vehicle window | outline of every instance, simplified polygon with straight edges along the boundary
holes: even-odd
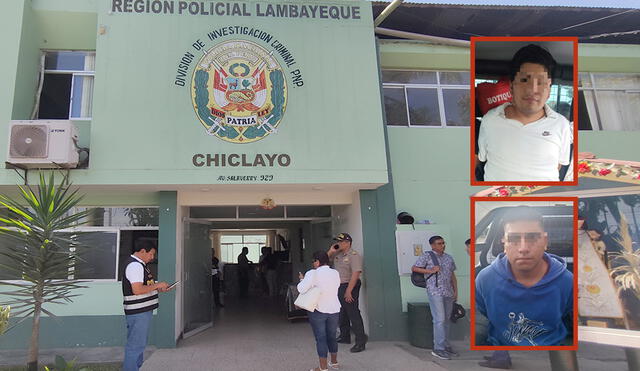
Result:
[[[543,220],[544,228],[548,235],[548,252],[555,254],[562,257],[571,257],[573,254],[573,215],[554,215],[552,216],[543,216]]]
[[[492,226],[493,222],[490,222],[485,228],[484,230],[480,232],[480,233],[476,239],[476,244],[478,244],[485,243]]]

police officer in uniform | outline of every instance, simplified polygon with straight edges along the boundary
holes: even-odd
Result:
[[[329,258],[333,260],[334,267],[339,273],[341,283],[339,287],[338,295],[341,306],[339,324],[340,322],[340,336],[338,339],[338,343],[350,344],[351,340],[351,330],[355,335],[355,345],[349,350],[354,353],[359,352],[364,350],[368,338],[364,331],[364,326],[358,304],[359,293],[361,285],[360,275],[362,271],[363,264],[361,255],[357,252],[351,249],[352,241],[352,237],[346,233],[340,233],[334,239],[337,243],[331,246],[328,252]]]

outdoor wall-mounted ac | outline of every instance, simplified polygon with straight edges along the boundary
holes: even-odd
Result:
[[[74,168],[78,165],[79,155],[74,142],[77,138],[77,129],[69,120],[35,120],[31,121],[24,120],[20,121],[11,121],[9,127],[9,138],[7,156],[7,162],[27,168]]]

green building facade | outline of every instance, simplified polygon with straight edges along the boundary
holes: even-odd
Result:
[[[366,1],[288,2],[245,1],[229,2],[94,0],[9,0],[0,4],[0,42],[6,55],[0,62],[0,118],[7,140],[0,141],[0,152],[8,153],[11,121],[24,120],[68,119],[78,130],[78,147],[88,149],[88,160],[69,170],[70,181],[86,195],[81,206],[121,213],[129,209],[125,223],[100,219],[84,229],[105,232],[104,255],[114,268],[91,280],[72,304],[50,307],[59,319],[43,319],[40,347],[122,346],[125,332],[118,268],[120,249],[127,240],[149,235],[159,239],[158,279],[169,282],[184,278],[190,267],[185,254],[193,211],[234,207],[238,219],[243,207],[256,209],[267,198],[290,211],[303,206],[330,207],[331,213],[326,219],[275,217],[285,224],[294,221],[306,246],[291,247],[295,271],[309,263],[311,250],[326,247],[326,235],[346,231],[354,237],[354,248],[363,254],[365,264],[361,304],[371,340],[395,340],[408,338],[407,302],[426,302],[425,292],[411,285],[408,275],[399,275],[395,231],[411,230],[411,226],[396,225],[396,214],[403,210],[431,224],[417,224],[414,228],[443,235],[456,262],[461,304],[469,308],[470,264],[463,245],[469,234],[469,196],[481,190],[469,185],[469,122],[428,127],[386,125],[384,88],[392,86],[393,71],[430,71],[438,74],[439,99],[468,95],[469,47],[440,45],[424,41],[379,39],[374,32],[372,5]],[[581,44],[579,48],[579,73],[640,75],[640,45]],[[162,295],[151,332],[151,344],[173,348],[187,327],[188,295],[183,289]],[[580,131],[579,149],[604,157],[638,161],[639,130]],[[62,170],[14,169],[10,165],[0,170],[0,192],[13,194],[17,184],[36,181],[38,173]],[[1,349],[21,349],[27,346],[30,329],[26,322],[9,337],[0,337]],[[130,210],[152,210],[151,223],[137,223]],[[0,304],[6,299],[6,286],[0,286]],[[56,91],[64,103],[55,102]],[[52,116],[42,117],[49,108]]]

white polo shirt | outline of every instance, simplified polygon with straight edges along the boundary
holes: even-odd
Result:
[[[568,165],[570,161],[570,146],[572,139],[572,134],[569,122],[561,115],[545,105],[546,116],[537,121],[525,125],[516,120],[505,118],[505,108],[512,103],[506,103],[489,111],[482,119],[478,140],[479,151],[478,155],[479,161],[486,161],[484,181],[559,181],[558,165]]]

